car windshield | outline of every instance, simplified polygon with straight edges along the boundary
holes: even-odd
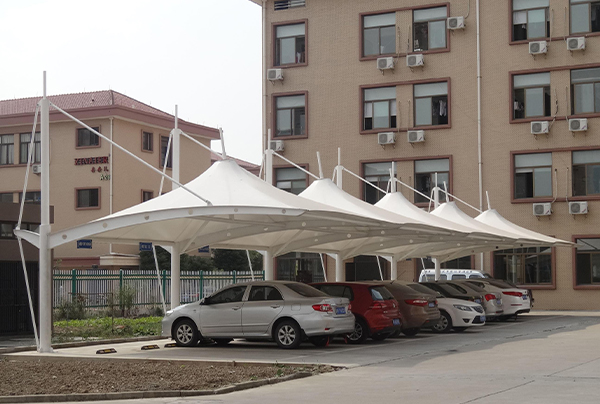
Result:
[[[372,298],[376,301],[379,300],[390,300],[394,299],[393,295],[383,286],[378,286],[374,287],[371,287],[370,290]]]
[[[287,283],[284,285],[293,291],[298,294],[305,297],[330,297],[327,294],[311,286],[305,284],[299,283]]]
[[[510,282],[504,280],[490,279],[486,279],[487,282],[492,285],[501,288],[501,289],[516,288],[516,285],[515,285]]]
[[[468,291],[462,287],[455,284],[450,283],[446,284],[446,285],[457,290],[458,292],[466,294],[468,293]]]
[[[432,294],[439,298],[444,297],[437,291],[429,288],[423,285],[417,284],[408,284],[407,286],[412,289],[418,292],[428,294]]]

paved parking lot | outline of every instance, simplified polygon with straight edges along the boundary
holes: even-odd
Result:
[[[354,346],[336,343],[327,348],[316,348],[304,343],[300,349],[291,351],[282,350],[270,343],[236,342],[226,347],[162,348],[166,340],[157,341],[161,349],[153,351],[140,351],[141,343],[132,343],[113,345],[119,352],[110,357],[194,360],[225,360],[291,363],[325,363],[349,366],[350,369],[291,382],[209,398],[133,400],[126,402],[163,403],[273,403],[284,400],[288,403],[305,403],[325,396],[329,402],[350,403],[390,400],[421,404],[434,403],[466,403],[491,404],[513,402],[528,403],[598,403],[600,395],[600,313],[588,313],[574,315],[567,313],[521,316],[517,322],[494,323],[464,332],[444,335],[425,333],[413,338],[400,338]],[[95,356],[96,346],[59,350],[56,354],[74,356]]]

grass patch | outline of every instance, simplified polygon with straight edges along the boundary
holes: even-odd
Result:
[[[126,338],[145,336],[159,336],[161,332],[161,323],[162,317],[122,318],[101,317],[99,318],[91,318],[80,320],[66,320],[54,322],[54,334],[53,338],[54,342],[68,342],[76,340],[101,339]]]

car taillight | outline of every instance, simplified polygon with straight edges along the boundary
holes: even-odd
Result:
[[[497,297],[493,294],[486,294],[485,297],[486,301],[489,301],[497,299],[495,298]]]
[[[428,301],[424,299],[407,299],[406,298],[405,303],[412,305],[419,306],[424,306],[428,305]]]
[[[506,295],[514,296],[518,297],[522,297],[522,293],[518,292],[509,292],[511,291],[507,292],[503,291],[502,293]]]
[[[333,312],[333,310],[330,304],[315,304],[317,305],[312,305],[312,307],[315,311],[326,312]]]
[[[351,311],[352,307],[350,302],[348,306],[348,311]]]
[[[372,305],[369,306],[369,309],[377,309],[382,310],[387,307],[386,306],[385,304],[379,301],[374,301]]]

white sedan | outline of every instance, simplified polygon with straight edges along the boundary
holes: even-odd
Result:
[[[318,347],[327,345],[331,336],[348,334],[354,331],[355,318],[349,309],[349,299],[340,297],[332,297],[306,284],[288,281],[257,281],[227,286],[201,301],[180,306],[167,312],[162,321],[162,335],[172,337],[179,346],[196,346],[199,340],[210,338],[218,344],[226,345],[234,338],[241,338],[274,340],[282,348],[297,348],[303,340],[307,339]]]

